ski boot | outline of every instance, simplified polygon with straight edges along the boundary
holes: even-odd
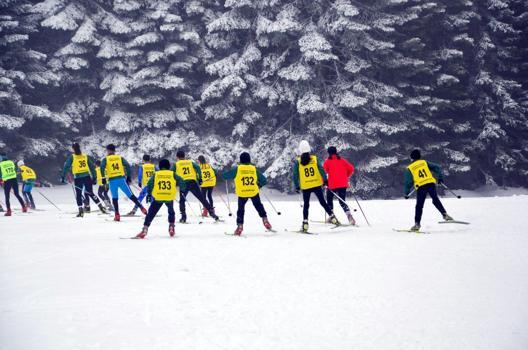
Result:
[[[104,202],[106,206],[109,211],[113,211],[113,208],[111,202],[108,200],[104,200]]]
[[[409,231],[415,232],[419,232],[421,227],[419,223],[415,223],[415,225],[409,229],[411,230]]]
[[[130,212],[125,215],[127,216],[135,216],[137,209],[134,207]]]
[[[135,238],[138,239],[144,239],[146,236],[148,232],[148,227],[146,226],[144,226],[141,231],[141,232],[136,235]]]
[[[169,233],[170,237],[174,237],[175,235],[175,227],[174,223],[170,223],[172,224],[169,224]]]
[[[309,225],[308,220],[303,220],[301,228],[301,232],[303,233],[307,233],[309,228]]]
[[[4,215],[5,216],[12,216],[12,212],[11,209],[7,209],[7,210]]]
[[[82,207],[79,207],[78,210],[79,211],[77,215],[75,216],[78,217],[83,217],[84,215],[84,211]]]
[[[242,234],[243,230],[243,226],[242,224],[238,224],[236,229],[234,233],[234,235],[240,236]]]
[[[84,212],[86,213],[90,213],[91,211],[91,210],[90,206],[84,206]]]
[[[27,206],[23,206],[22,208],[22,212],[25,213],[29,212],[28,211],[28,207]]]
[[[119,222],[120,220],[120,215],[119,213],[115,213],[114,217],[114,221]]]
[[[346,214],[348,220],[350,225],[355,226],[356,224],[356,222],[353,216],[350,211],[347,211]]]
[[[203,208],[202,213],[202,217],[207,217],[208,215],[208,210],[205,208]]]
[[[106,209],[101,202],[100,204],[99,202],[98,208],[99,206],[99,210],[104,214],[107,214],[107,210]]]
[[[209,213],[211,217],[216,221],[214,222],[219,222],[220,220],[220,219],[215,213],[214,209],[212,210],[210,210]]]
[[[339,222],[334,214],[332,214],[329,218],[330,223],[336,226],[339,226],[340,224],[340,222]]]
[[[179,221],[180,223],[185,224],[187,222],[186,219],[186,215],[184,215],[186,214],[182,215]]]
[[[0,212],[4,212],[4,210],[2,206],[0,206]]]
[[[32,210],[36,210],[36,207],[34,203],[32,203],[31,202],[30,207]]]
[[[268,231],[272,229],[272,226],[269,221],[267,217],[263,217],[265,218],[262,218],[262,221],[264,226]]]
[[[143,214],[146,215],[147,215],[147,209],[145,207],[141,207],[140,209]]]
[[[454,219],[446,213],[443,214],[443,219],[446,221],[454,221]]]

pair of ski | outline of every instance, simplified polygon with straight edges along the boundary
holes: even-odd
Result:
[[[422,234],[428,234],[431,232],[426,231],[405,229],[397,229],[393,228],[393,231],[398,232],[404,232]],[[437,223],[442,224],[454,224],[469,225],[470,223],[468,222],[456,220],[449,220],[447,221],[441,221]]]
[[[233,232],[227,232],[227,231],[223,233],[228,236],[240,237],[247,238],[247,235],[242,234],[238,235],[237,235]],[[278,233],[278,231],[274,229],[265,229],[265,232],[270,233],[274,234],[273,235]]]

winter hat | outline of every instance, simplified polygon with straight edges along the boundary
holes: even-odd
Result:
[[[163,159],[159,161],[159,169],[162,170],[169,170],[170,168],[170,161],[167,159]]]
[[[206,160],[204,156],[202,155],[201,154],[198,158],[198,160],[201,164],[205,164],[206,162]]]
[[[185,158],[185,152],[182,150],[178,150],[176,156],[178,157],[176,158],[181,158],[181,159]]]
[[[80,145],[76,142],[72,144],[72,148],[74,151],[74,153],[78,155],[81,154],[81,150]]]
[[[421,158],[421,155],[420,150],[416,149],[411,152],[410,157],[413,160],[417,160]]]
[[[240,154],[240,163],[244,164],[251,163],[251,158],[249,153],[248,152],[244,152]]]
[[[114,144],[108,144],[106,147],[107,150],[110,151],[114,151],[115,153],[116,148]]]
[[[23,160],[19,160],[17,163],[17,166],[20,167],[25,165],[25,164]]]
[[[144,160],[142,161],[150,162],[151,160],[151,159],[150,155],[146,154],[144,154],[142,159]]]
[[[302,140],[299,144],[299,151],[301,154],[305,153],[309,153],[311,152],[311,148],[309,142],[305,140]]]
[[[337,155],[337,150],[335,146],[332,146],[328,147],[327,151],[330,156],[333,155]]]

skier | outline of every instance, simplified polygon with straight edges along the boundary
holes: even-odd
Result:
[[[150,202],[151,196],[148,195],[146,185],[155,172],[157,167],[152,163],[150,155],[145,154],[142,159],[142,163],[139,167],[138,172],[138,186],[141,190],[141,191],[137,200],[141,203],[146,196],[148,204]],[[126,216],[134,216],[138,208],[139,207],[135,206]]]
[[[303,221],[301,229],[302,232],[308,232],[308,218],[311,193],[314,193],[318,199],[321,205],[329,216],[329,222],[335,225],[340,225],[332,210],[328,205],[324,197],[323,186],[327,184],[327,178],[323,168],[316,156],[311,154],[311,148],[307,140],[302,140],[299,145],[299,149],[300,157],[294,163],[292,167],[293,181],[297,192],[301,189],[303,198]]]
[[[17,176],[17,168],[14,162],[10,160],[4,155],[0,155],[0,178],[3,182],[5,199],[6,209],[4,216],[11,216],[12,214],[10,203],[10,192],[12,188],[15,196],[20,203],[22,208],[22,212],[27,212],[27,208],[22,198],[19,193],[18,183]]]
[[[207,200],[210,206],[214,208],[214,206],[212,194],[214,189],[216,185],[217,173],[215,169],[208,163],[203,155],[199,155],[198,160],[202,175],[202,181],[201,188],[203,197]],[[207,217],[208,213],[207,208],[204,207],[202,213],[202,217]]]
[[[65,184],[65,177],[67,173],[71,171],[73,173],[76,198],[78,209],[77,217],[83,217],[85,212],[90,212],[89,202],[89,198],[91,198],[102,213],[106,213],[106,209],[93,192],[93,186],[96,182],[96,174],[93,159],[82,152],[79,143],[72,143],[72,149],[73,153],[65,161],[61,177],[61,182]],[[83,188],[85,193],[84,204],[83,201]]]
[[[142,213],[146,215],[147,211],[141,204],[131,190],[129,186],[131,182],[130,173],[130,166],[127,160],[122,157],[122,156],[115,154],[116,148],[113,144],[106,145],[107,156],[102,159],[101,164],[101,174],[103,179],[102,181],[105,186],[108,178],[109,186],[112,198],[112,202],[114,210],[114,221],[120,221],[119,205],[118,200],[118,191],[120,188],[133,203],[139,207]]]
[[[105,204],[108,209],[109,210],[113,210],[108,193],[109,189],[108,188],[108,184],[103,184],[103,179],[101,171],[101,163],[100,159],[95,161],[95,166],[98,189],[98,196]]]
[[[25,165],[24,160],[19,160],[17,164],[22,178],[22,193],[26,202],[26,206],[32,209],[36,209],[33,197],[31,193],[36,181],[36,172],[31,168]]]
[[[177,191],[176,186],[179,186],[181,191],[185,190],[185,181],[170,169],[170,162],[166,159],[162,159],[159,163],[159,170],[155,171],[154,175],[150,177],[148,181],[144,187],[149,195],[153,197],[141,231],[135,238],[144,239],[148,233],[148,229],[160,208],[165,204],[168,210],[169,234],[172,238],[175,234],[175,221],[174,200],[176,197]]]
[[[416,149],[411,152],[410,157],[412,161],[405,171],[405,180],[404,191],[406,199],[410,193],[413,186],[415,187],[417,194],[417,198],[415,212],[415,225],[409,230],[418,232],[421,226],[420,224],[425,200],[428,193],[431,197],[434,205],[442,215],[445,221],[451,221],[454,219],[448,215],[441,202],[437,194],[436,183],[443,184],[443,175],[441,167],[434,163],[422,159],[420,151]]]
[[[241,235],[243,231],[245,208],[246,203],[250,198],[262,221],[264,226],[267,230],[271,230],[272,227],[267,217],[267,214],[259,196],[260,188],[267,184],[267,179],[251,162],[250,153],[244,152],[240,154],[240,160],[239,164],[227,172],[222,175],[222,179],[227,180],[234,179],[235,187],[235,191],[238,197],[238,206],[236,222],[237,226],[234,235]]]
[[[328,184],[326,196],[327,198],[327,203],[331,210],[333,210],[333,203],[334,193],[342,199],[346,201],[346,196],[347,188],[350,187],[349,179],[354,172],[354,166],[338,154],[336,147],[330,146],[327,150],[329,157],[323,162],[323,167],[328,176]],[[341,206],[346,215],[350,225],[355,225],[355,220],[352,215],[348,206],[345,202],[338,200]]]
[[[185,181],[185,185],[180,192],[179,207],[181,215],[180,222],[185,223],[187,219],[185,203],[186,201],[186,197],[189,191],[197,198],[215,221],[219,221],[219,217],[215,213],[214,209],[210,205],[205,199],[200,190],[199,186],[202,180],[201,168],[195,162],[186,159],[184,151],[180,150],[177,153],[177,160],[172,168],[176,173],[179,176]]]

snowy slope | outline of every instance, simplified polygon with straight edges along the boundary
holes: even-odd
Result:
[[[412,223],[414,201],[401,200],[361,202],[373,226],[368,228],[360,219],[361,227],[342,233],[313,223],[313,230],[327,233],[311,236],[283,232],[284,228],[298,228],[301,216],[299,204],[293,196],[275,204],[284,215],[278,217],[265,202],[271,221],[280,232],[276,235],[264,234],[252,205],[247,206],[247,239],[225,236],[222,232],[234,230],[234,218],[223,224],[177,225],[177,238],[168,239],[165,211],[154,223],[147,241],[120,240],[119,237],[135,235],[141,226],[141,218],[129,218],[120,223],[107,222],[102,215],[92,214],[82,220],[60,213],[35,194],[44,211],[0,218],[0,349],[304,349],[528,349],[528,220],[526,216],[528,196],[492,198],[445,199],[445,204],[452,216],[473,222],[470,226],[438,225],[439,216],[427,201],[423,223],[430,236],[392,232],[393,227],[409,227]],[[44,190],[65,211],[75,210],[70,189],[62,188]],[[322,211],[314,200],[312,207],[313,218],[323,218]],[[227,218],[225,209],[218,197],[217,208]],[[131,204],[123,201],[124,212]]]

